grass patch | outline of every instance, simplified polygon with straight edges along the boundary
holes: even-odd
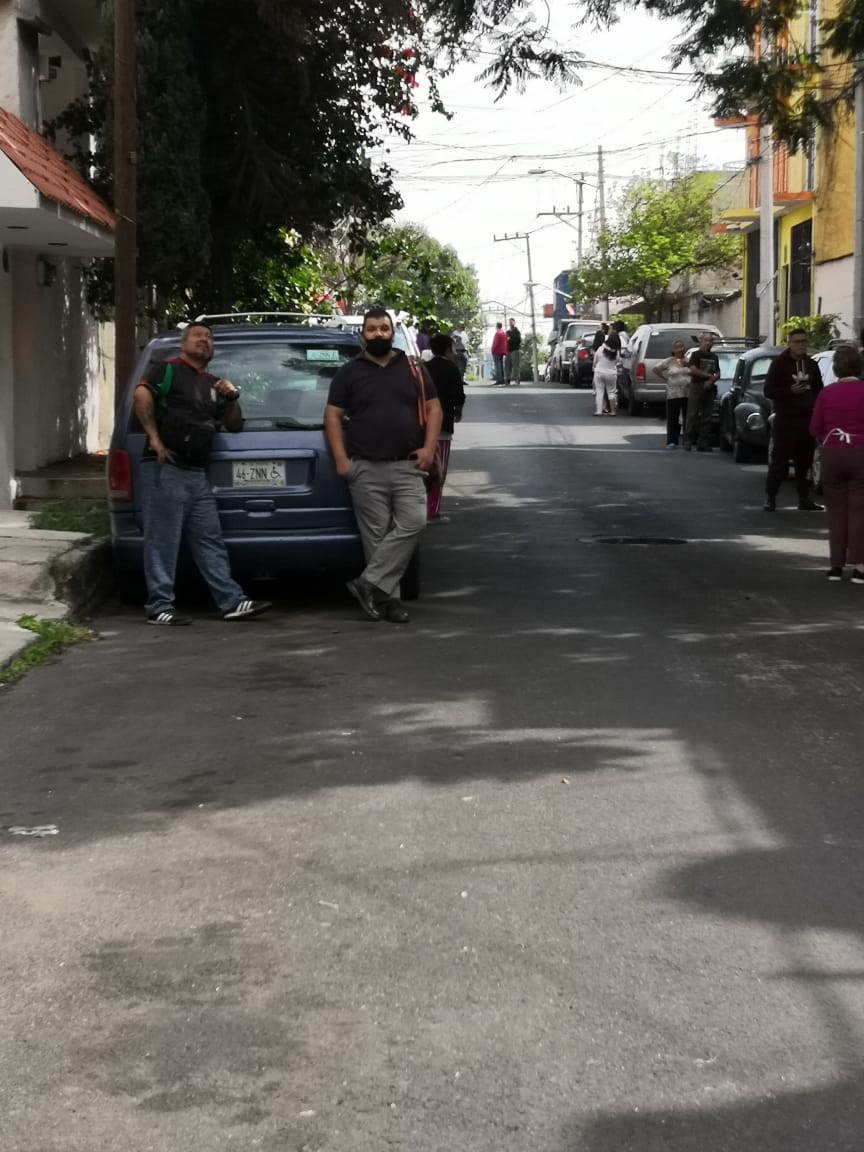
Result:
[[[31,528],[44,530],[87,533],[96,536],[106,536],[111,531],[107,503],[100,500],[70,500],[48,502],[31,514]]]
[[[96,636],[91,630],[83,625],[69,621],[40,619],[31,615],[21,616],[17,623],[20,627],[36,634],[39,638],[0,671],[0,685],[10,684],[18,680],[32,668],[45,663],[65,649],[75,644],[92,641]]]

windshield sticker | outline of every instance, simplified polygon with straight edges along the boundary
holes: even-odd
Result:
[[[311,349],[306,349],[306,360],[312,362],[333,362],[340,360],[339,351],[336,349],[323,349],[319,348]]]

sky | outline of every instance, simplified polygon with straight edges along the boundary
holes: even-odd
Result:
[[[715,128],[706,104],[698,100],[688,78],[671,73],[667,57],[678,26],[640,12],[628,12],[611,31],[559,29],[560,42],[577,48],[593,64],[581,71],[582,86],[561,89],[545,81],[532,81],[524,94],[511,93],[496,103],[494,92],[477,79],[484,62],[462,65],[440,85],[445,105],[454,115],[450,121],[433,112],[422,98],[413,141],[390,140],[386,159],[396,171],[396,184],[405,202],[397,220],[422,224],[439,241],[453,246],[461,259],[477,268],[483,302],[497,301],[528,325],[526,241],[494,240],[494,236],[530,231],[538,331],[550,328],[542,319],[542,305],[552,303],[554,275],[575,263],[577,244],[576,217],[569,225],[543,213],[577,208],[578,188],[572,177],[583,177],[583,251],[588,251],[597,220],[598,144],[604,151],[607,215],[613,219],[615,198],[633,176],[670,174],[675,153],[695,159],[698,168],[732,168],[743,165],[745,144],[741,130]],[[560,0],[554,2],[559,18],[574,10]]]

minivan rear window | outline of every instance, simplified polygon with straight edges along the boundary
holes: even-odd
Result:
[[[684,342],[686,348],[697,347],[704,329],[695,329],[691,331],[683,330],[675,330],[651,332],[645,354],[646,358],[665,359],[672,355],[672,347],[675,342],[680,340]]]
[[[336,341],[332,343],[268,342],[217,344],[208,370],[218,377],[227,379],[240,388],[245,430],[287,427],[322,428],[330,383],[339,367],[359,353],[359,346]]]

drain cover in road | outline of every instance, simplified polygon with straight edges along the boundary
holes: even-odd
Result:
[[[605,544],[640,545],[681,545],[688,542],[684,539],[680,538],[637,536],[596,536],[589,538],[589,542]]]

